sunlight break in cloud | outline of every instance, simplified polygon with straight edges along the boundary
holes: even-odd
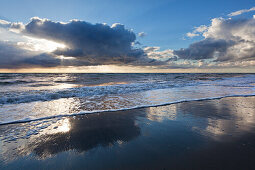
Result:
[[[62,44],[56,42],[43,39],[33,38],[28,36],[24,36],[27,40],[26,42],[22,41],[21,42],[17,42],[17,44],[20,48],[32,51],[45,52],[52,52],[58,49],[62,49],[66,48],[66,45]]]

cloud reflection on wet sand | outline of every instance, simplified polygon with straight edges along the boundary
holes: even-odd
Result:
[[[237,146],[249,143],[249,145],[245,145],[246,149],[255,146],[254,140],[255,118],[255,97],[233,97],[217,100],[213,100],[186,102],[171,105],[113,112],[109,112],[52,119],[19,124],[13,124],[0,126],[1,150],[1,157],[0,166],[18,166],[17,160],[25,160],[24,167],[29,167],[29,163],[25,161],[27,157],[33,160],[40,160],[49,161],[54,160],[59,163],[59,156],[63,153],[74,152],[85,162],[80,162],[81,164],[86,163],[91,167],[101,166],[88,161],[94,157],[100,161],[107,161],[113,155],[118,153],[119,157],[105,168],[119,167],[118,162],[122,162],[122,165],[131,168],[132,166],[144,168],[148,167],[155,168],[182,166],[180,162],[186,161],[187,165],[199,163],[198,156],[206,155],[209,160],[208,152],[221,158],[220,153],[230,158],[234,156],[231,152],[239,153],[235,148]],[[131,162],[130,166],[124,163],[124,158],[129,160],[126,162]],[[246,154],[245,149],[241,149],[240,154]],[[252,153],[248,152],[251,157],[248,161],[252,161]],[[153,155],[157,155],[158,159],[152,159]],[[109,158],[102,155],[109,154]],[[218,161],[218,157],[211,160]],[[66,159],[71,156],[66,155]],[[71,159],[76,159],[73,155]],[[196,160],[192,164],[191,160]],[[144,157],[140,157],[141,153]],[[211,165],[203,165],[206,167]],[[39,161],[38,164],[43,163]],[[63,165],[56,165],[60,167]],[[201,159],[206,162],[202,157]]]

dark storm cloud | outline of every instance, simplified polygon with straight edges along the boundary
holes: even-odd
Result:
[[[20,48],[20,47],[15,44],[7,42],[0,41],[0,68],[25,68],[42,67],[46,67],[69,66],[93,66],[105,64],[112,64],[121,65],[125,62],[128,63],[132,63],[130,62],[134,60],[131,58],[131,59],[127,57],[125,58],[120,57],[118,58],[116,57],[111,60],[102,58],[101,60],[90,58],[81,59],[77,58],[68,59],[61,59],[58,55],[51,53],[41,53],[35,52]],[[136,62],[132,64],[135,65],[144,66],[153,65],[159,65],[164,64],[161,62],[156,60],[150,59],[148,59],[144,57],[144,60],[136,60]],[[71,53],[73,56],[78,55],[79,55],[79,51],[74,51]],[[139,52],[134,50],[134,53],[137,54]]]
[[[0,64],[0,68],[26,68],[36,66],[48,67],[52,67],[60,65],[60,60],[49,54],[39,54],[26,50],[20,48],[14,44],[13,44],[6,42],[1,42],[0,40],[0,60],[1,60]]]
[[[30,56],[30,54],[25,51],[27,50],[23,50],[18,48],[12,44],[5,42],[1,42],[0,40],[0,60],[1,60],[0,64],[0,68],[3,68],[14,67],[20,64],[17,63],[17,62],[25,58],[25,56]]]
[[[136,40],[136,36],[134,32],[125,28],[124,25],[118,24],[114,24],[111,26],[104,24],[92,24],[84,21],[74,20],[67,23],[59,22],[54,22],[47,19],[41,19],[34,16],[28,24],[18,23],[11,23],[7,21],[1,20],[0,25],[8,34],[17,36],[15,41],[8,43],[0,39],[0,59],[5,60],[0,63],[0,68],[7,68],[40,67],[72,66],[85,66],[108,65],[122,65],[145,66],[151,66],[167,64],[164,62],[149,58],[146,52],[142,49],[133,47],[134,44],[138,43]],[[34,38],[49,40],[63,44],[65,44],[66,48],[58,48],[54,51],[45,53],[41,51],[36,51],[32,48],[30,42],[23,38],[24,35]],[[32,41],[32,46],[35,45]]]
[[[196,60],[206,59],[210,59],[214,58],[217,54],[216,53],[223,55],[226,53],[227,48],[234,45],[236,43],[232,41],[228,41],[221,39],[214,39],[208,38],[201,41],[193,43],[189,47],[185,49],[175,50],[174,53],[176,55],[181,59]]]
[[[44,53],[42,54],[28,58],[25,59],[20,62],[24,64],[25,65],[31,65],[45,67],[52,67],[59,66],[61,64],[61,60],[50,55],[46,53]]]
[[[31,36],[46,39],[65,44],[68,47],[64,49],[58,49],[52,53],[57,55],[61,55],[70,57],[74,57],[80,60],[84,60],[88,62],[101,64],[124,64],[133,63],[140,59],[144,60],[148,60],[142,49],[136,49],[132,47],[132,43],[135,43],[136,37],[135,33],[127,29],[125,29],[124,25],[118,24],[114,24],[111,26],[104,24],[93,24],[83,21],[73,20],[68,23],[55,22],[45,19],[36,18],[32,18],[30,22],[26,25],[22,32]]]
[[[61,59],[55,55],[50,53],[42,53],[34,52],[20,48],[16,45],[11,43],[5,42],[1,42],[0,40],[0,68],[25,68],[42,67],[46,67],[67,66],[78,66],[95,65],[99,65],[99,63],[94,63],[81,60],[73,59]]]

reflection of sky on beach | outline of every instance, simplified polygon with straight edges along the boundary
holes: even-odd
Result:
[[[165,119],[170,120],[175,120],[177,115],[175,114],[177,114],[176,109],[176,105],[169,105],[167,108],[166,106],[160,107],[150,107],[146,109],[147,114],[147,118],[152,121],[156,121],[161,122]]]
[[[234,97],[230,98],[226,98],[222,99],[220,103],[219,100],[211,100],[191,102],[183,102],[178,104],[162,106],[158,107],[151,107],[146,109],[147,113],[147,117],[149,120],[161,122],[164,121],[172,120],[181,122],[185,122],[194,131],[203,135],[219,141],[239,137],[255,128],[255,99],[253,98],[251,99],[243,97]]]
[[[222,103],[221,105],[215,105],[221,108],[216,108],[221,111],[229,113],[229,117],[225,119],[218,119],[208,118],[208,125],[206,129],[203,130],[208,133],[207,135],[214,137],[220,141],[220,137],[225,135],[236,136],[234,137],[241,135],[246,132],[248,132],[252,129],[254,128],[255,122],[255,104],[254,106],[255,101],[246,100],[242,98],[233,98],[232,97],[231,102]]]
[[[0,126],[0,153],[1,161],[8,164],[27,156],[31,159],[41,160],[42,159],[59,161],[60,153],[71,153],[80,155],[83,159],[89,159],[89,155],[98,155],[95,153],[100,153],[106,151],[120,149],[120,153],[132,153],[134,148],[139,151],[144,149],[148,152],[146,148],[152,148],[149,150],[156,153],[173,154],[176,152],[182,152],[204,144],[205,141],[216,142],[232,141],[241,137],[247,133],[254,133],[255,123],[255,97],[233,97],[219,100],[210,100],[204,101],[186,102],[170,105],[117,112],[108,112],[102,113],[50,119],[18,124],[13,124]]]
[[[2,126],[0,126],[0,140],[1,138],[0,155],[1,161],[6,162],[11,162],[20,157],[29,155],[33,153],[37,155],[37,159],[46,159],[64,151],[75,150],[80,153],[82,153],[88,150],[101,146],[106,147],[116,145],[120,146],[139,135],[140,130],[136,123],[132,113],[121,113],[119,114],[114,112],[110,114],[106,113],[89,115],[68,117],[64,118],[57,118],[17,124],[13,124]]]

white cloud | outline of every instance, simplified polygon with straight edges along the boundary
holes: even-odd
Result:
[[[192,38],[200,35],[195,33],[189,32],[185,35],[188,37]]]
[[[233,16],[237,16],[240,15],[244,13],[249,13],[247,12],[255,11],[255,7],[253,7],[249,9],[244,9],[233,12],[227,15],[231,17]]]
[[[202,26],[196,27],[195,28],[192,32],[189,32],[185,35],[188,37],[192,38],[198,36],[199,36],[208,29],[208,27],[204,25],[200,25]]]
[[[173,53],[173,50],[169,49],[168,49],[161,51],[160,52],[160,47],[146,47],[143,49],[146,54],[147,54],[149,58],[159,60],[161,61],[176,60],[176,59]]]
[[[233,19],[215,18],[211,20],[211,25],[203,29],[199,30],[203,32],[204,39],[200,41],[193,43],[187,48],[174,51],[174,54],[178,56],[179,58],[187,60],[195,60],[197,61],[202,59],[207,60],[211,60],[215,62],[210,62],[216,66],[228,67],[232,66],[234,67],[249,66],[254,65],[255,57],[255,18],[245,19]]]
[[[0,25],[9,25],[11,23],[5,20],[1,20],[0,18]]]
[[[15,23],[11,23],[9,30],[12,32],[16,33],[20,33],[21,32],[25,29],[25,25],[23,23],[19,22],[13,22]]]
[[[140,37],[143,37],[147,35],[145,32],[142,32],[138,33],[139,38]]]
[[[202,25],[198,27],[195,27],[195,32],[201,33],[205,32],[208,28],[206,25]]]

